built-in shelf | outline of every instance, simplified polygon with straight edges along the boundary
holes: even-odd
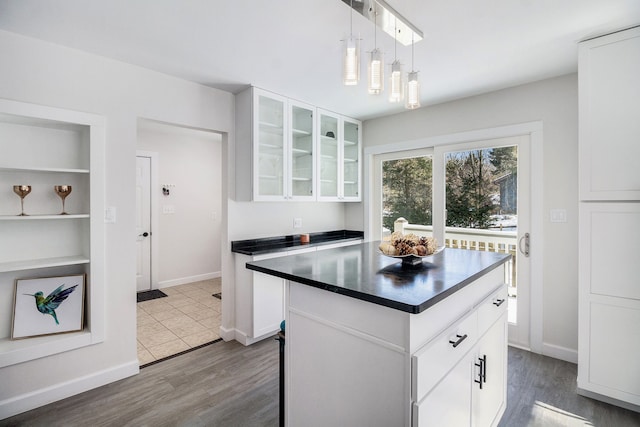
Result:
[[[337,139],[334,137],[330,137],[322,135],[321,134],[321,139],[323,143],[334,144],[338,143],[337,142]]]
[[[23,261],[4,262],[0,263],[0,272],[5,272],[54,267],[73,265],[88,264],[91,260],[89,258],[82,256],[68,256],[66,257],[59,257],[38,259],[34,259]]]
[[[292,152],[295,156],[312,155],[312,151],[310,150],[301,149],[297,148],[293,148],[292,151]]]
[[[26,200],[28,216],[19,216],[18,197],[6,196],[16,211],[5,206],[0,217],[0,300],[12,302],[15,297],[15,280],[26,277],[63,275],[69,273],[86,274],[88,290],[84,304],[85,327],[83,331],[14,340],[10,339],[12,328],[10,312],[0,316],[0,368],[22,363],[99,343],[104,340],[105,309],[104,256],[105,239],[103,215],[104,211],[104,170],[105,122],[104,117],[93,114],[0,99],[0,178],[6,195],[11,193],[11,183],[27,183],[39,191],[49,186],[48,194],[42,197],[30,196]],[[49,187],[60,182],[74,186],[73,201],[70,207],[72,214],[61,215],[61,206]]]
[[[21,167],[10,167],[0,166],[0,172],[19,172],[42,173],[63,173],[84,174],[88,174],[91,172],[87,169],[61,168],[43,168]]]
[[[260,131],[276,134],[282,134],[283,130],[283,128],[281,124],[276,125],[268,122],[261,122],[259,123]]]
[[[310,136],[311,134],[311,132],[306,130],[298,129],[292,129],[291,131],[294,136]]]
[[[96,337],[88,330],[78,332],[65,334],[60,334],[16,340],[8,338],[0,339],[0,368],[47,356],[53,354],[68,351],[77,348],[93,344]]]
[[[0,221],[18,221],[41,220],[65,220],[83,218],[88,218],[91,216],[88,214],[69,214],[65,215],[57,214],[48,214],[44,215],[28,215],[24,216],[16,215],[0,215]]]

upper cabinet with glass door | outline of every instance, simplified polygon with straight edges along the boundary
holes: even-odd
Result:
[[[349,201],[360,201],[360,178],[361,174],[360,169],[361,165],[360,158],[360,145],[361,135],[360,131],[361,127],[360,122],[351,119],[343,118],[342,159],[342,195],[344,200]]]
[[[315,170],[314,152],[315,148],[315,108],[257,88],[250,88],[236,96],[236,199],[241,200],[266,201],[301,200],[315,200],[314,188]]]
[[[271,94],[264,93],[258,90],[254,90],[254,117],[258,117],[254,122],[254,143],[253,147],[254,159],[253,184],[254,200],[280,200],[286,196],[286,183],[285,179],[287,163],[286,159],[287,151],[287,135],[286,128],[288,116],[285,112],[287,103],[286,98]]]
[[[314,190],[315,174],[315,164],[314,159],[315,145],[315,109],[311,106],[294,101],[289,100],[288,106],[289,116],[289,134],[290,148],[289,163],[288,195],[290,198],[298,200],[315,200]]]
[[[236,201],[361,201],[361,122],[257,88],[253,87],[236,95]]]
[[[319,178],[317,183],[318,200],[327,201],[361,201],[360,185],[361,169],[360,155],[361,143],[361,125],[359,121],[353,120],[328,111],[318,110],[318,170]]]

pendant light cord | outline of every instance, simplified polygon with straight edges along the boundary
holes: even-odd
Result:
[[[353,26],[352,22],[353,18],[353,0],[351,0],[350,3],[351,10],[350,11],[350,35],[353,36],[352,26]]]
[[[414,68],[414,35],[412,32],[412,72],[415,71]]]

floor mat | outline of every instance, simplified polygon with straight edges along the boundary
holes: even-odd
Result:
[[[148,291],[140,292],[137,293],[137,302],[139,302],[151,300],[168,296],[165,293],[161,291],[156,289],[157,290],[152,290]]]

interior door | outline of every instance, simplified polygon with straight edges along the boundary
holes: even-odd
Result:
[[[136,248],[137,257],[136,270],[137,292],[151,290],[151,201],[150,192],[151,170],[151,157],[138,156],[136,159]]]

